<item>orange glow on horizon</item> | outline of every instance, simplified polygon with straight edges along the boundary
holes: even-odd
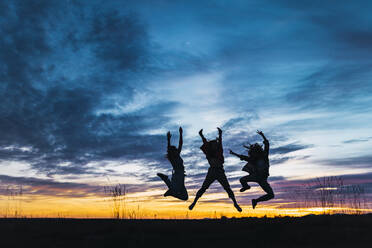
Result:
[[[128,198],[123,204],[120,209],[120,217],[128,219],[190,219],[219,218],[223,217],[232,218],[251,217],[302,216],[310,214],[337,213],[355,213],[356,209],[340,208],[330,208],[326,209],[320,208],[285,208],[272,204],[267,203],[259,205],[254,211],[250,205],[240,205],[243,209],[242,213],[237,212],[232,204],[219,202],[208,202],[208,200],[200,201],[196,206],[193,211],[189,211],[187,207],[191,202],[190,200],[186,202],[177,202],[163,199],[146,201],[139,201],[138,198]],[[64,197],[42,196],[37,196],[33,195],[28,197],[24,196],[18,199],[11,199],[4,197],[0,197],[0,217],[10,217],[45,218],[113,218],[113,202],[107,198],[97,197],[68,198]],[[371,212],[371,209],[359,209],[359,213],[366,213]]]

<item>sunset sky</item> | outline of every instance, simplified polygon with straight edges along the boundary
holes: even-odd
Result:
[[[342,176],[346,185],[361,185],[365,189],[367,201],[372,202],[372,30],[371,1],[237,1],[177,1],[173,0],[93,1],[0,1],[0,216],[10,210],[18,208],[28,216],[110,217],[110,204],[105,197],[103,187],[119,183],[127,185],[127,207],[147,217],[155,216],[164,218],[191,217],[213,217],[215,213],[231,216],[257,215],[271,213],[290,214],[291,192],[317,177]],[[242,145],[261,141],[256,129],[262,130],[270,141],[270,182],[276,194],[275,199],[251,209],[251,199],[263,193],[257,186],[243,193],[239,193],[242,162],[227,153],[230,148],[239,153],[246,153]],[[197,132],[203,127],[206,138],[217,137],[216,127],[222,127],[226,173],[243,211],[242,215],[237,212],[221,186],[215,181],[191,213],[187,208],[203,181],[208,168],[207,160],[199,148],[202,143]],[[166,159],[166,131],[171,130],[173,143],[178,144],[178,126],[184,129],[183,157],[187,176],[186,183],[190,198],[187,202],[162,197],[167,188],[155,173],[171,174],[171,165]],[[17,191],[22,184],[23,195],[19,201],[9,196],[9,191]]]

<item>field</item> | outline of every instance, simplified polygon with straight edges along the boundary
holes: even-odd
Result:
[[[372,241],[372,214],[367,215],[334,215],[295,217],[262,218],[220,219],[194,220],[122,220],[100,219],[0,219],[1,247],[30,247],[30,245],[38,247],[224,247],[229,248],[233,246],[242,247],[352,247],[371,247]]]

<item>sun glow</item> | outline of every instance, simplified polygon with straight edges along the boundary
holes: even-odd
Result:
[[[249,205],[240,205],[243,209],[242,213],[237,212],[231,203],[216,202],[216,196],[208,195],[197,204],[193,211],[189,211],[187,207],[190,203],[190,200],[186,202],[165,198],[143,200],[145,194],[127,194],[120,209],[121,213],[120,218],[135,219],[183,219],[226,218],[257,217],[296,216],[302,216],[310,214],[349,213],[370,213],[371,209],[359,209],[357,210],[349,208],[286,208],[285,204],[280,207],[274,204],[263,204],[254,209]],[[109,197],[95,195],[83,197],[43,196],[39,195],[10,197],[1,196],[0,200],[0,217],[53,218],[114,218],[113,200]]]

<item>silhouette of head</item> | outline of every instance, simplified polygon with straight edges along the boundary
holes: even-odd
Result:
[[[171,146],[167,149],[167,153],[166,157],[170,160],[176,158],[178,155],[179,157],[178,149],[174,146],[173,145]]]
[[[253,144],[252,144],[248,147],[248,155],[251,157],[258,157],[262,155],[263,153],[263,149],[261,145],[257,143]]]

